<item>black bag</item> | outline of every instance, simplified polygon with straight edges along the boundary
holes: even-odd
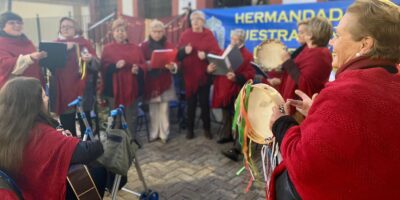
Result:
[[[276,196],[276,200],[301,200],[300,196],[299,195],[293,185],[288,174],[287,170],[286,170],[276,178],[275,188]]]

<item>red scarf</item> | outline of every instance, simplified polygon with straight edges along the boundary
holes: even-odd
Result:
[[[270,189],[271,195],[269,199],[275,199],[274,179],[286,168],[294,186],[302,199],[322,199],[326,200],[347,199],[390,199],[400,195],[398,188],[398,181],[400,177],[400,137],[399,133],[400,125],[396,116],[400,116],[400,78],[379,67],[386,66],[396,66],[393,62],[365,57],[359,57],[350,61],[339,70],[337,79],[333,82],[327,84],[315,100],[306,119],[300,125],[290,128],[285,135],[280,148],[284,161],[274,170]]]
[[[297,85],[295,82],[287,72],[284,72],[282,79],[282,82],[280,87],[280,91],[284,99],[284,100],[297,98],[294,92],[297,88],[298,89],[304,92],[309,96],[311,96],[315,93],[317,93],[323,88],[325,83],[328,81],[330,73],[332,69],[331,62],[332,64],[332,57],[328,49],[324,47],[309,48],[305,47],[301,52],[295,59],[294,62],[300,71],[299,83]]]
[[[183,75],[185,83],[185,87],[186,97],[190,97],[197,92],[199,86],[203,86],[207,84],[208,77],[207,69],[208,63],[207,59],[201,60],[198,57],[198,51],[203,51],[207,54],[208,53],[219,54],[222,52],[219,47],[217,42],[213,34],[209,29],[203,28],[203,32],[193,32],[191,28],[182,33],[178,44],[178,48],[183,48],[190,43],[193,48],[192,52],[184,58],[181,64],[182,65]]]
[[[125,60],[126,64],[123,68],[117,70],[113,75],[112,81],[113,83],[114,106],[116,107],[121,104],[127,107],[131,105],[138,96],[138,84],[136,75],[131,73],[132,65],[137,64],[144,72],[145,66],[145,60],[141,50],[137,45],[132,43],[122,44],[112,42],[104,47],[101,59],[103,78],[108,68],[112,64],[116,64],[120,60]]]
[[[23,162],[16,182],[23,194],[24,200],[35,200],[39,199],[44,200],[64,200],[66,193],[66,178],[73,152],[74,152],[79,140],[75,138],[62,135],[50,126],[39,122],[31,131],[31,138],[25,147],[24,151]]]
[[[12,71],[14,70],[17,60],[20,55],[26,55],[31,53],[36,52],[36,49],[32,42],[24,36],[13,38],[15,37],[0,37],[0,89],[4,85],[6,81],[12,77]],[[33,77],[39,79],[44,86],[44,79],[41,70],[37,61],[36,61],[31,65],[23,72],[22,76]]]
[[[212,100],[212,108],[224,108],[231,104],[234,99],[238,94],[240,90],[241,86],[234,82],[226,78],[226,76],[216,76],[214,80],[214,88]],[[252,55],[245,47],[241,47],[240,51],[243,57],[243,62],[235,71],[236,76],[243,76],[247,80],[254,78],[255,74],[255,70],[253,68],[250,63],[253,59]]]
[[[77,48],[75,47],[67,52],[67,60],[65,65],[63,68],[59,68],[55,71],[56,91],[55,107],[53,111],[60,115],[64,113],[69,109],[68,104],[74,100],[79,96],[82,96],[86,85],[86,75],[83,80],[81,79],[82,75],[80,72],[80,66],[79,64],[78,53],[80,57],[80,52],[77,52]],[[71,42],[79,45],[79,49],[81,52],[83,48],[87,48],[90,54],[96,57],[96,53],[89,41],[81,37],[70,39],[57,39],[56,42],[63,42],[61,43]],[[86,74],[90,71],[86,69]]]
[[[156,77],[146,76],[145,85],[145,92],[144,96],[146,100],[150,100],[152,98],[160,96],[164,91],[168,90],[171,86],[172,80],[172,76],[170,72],[166,70],[166,71],[161,73],[160,75]],[[151,56],[153,51],[150,47],[150,41],[147,41],[140,44],[140,46],[144,56],[147,61],[151,59]],[[169,42],[165,41],[164,45],[164,49],[174,49],[174,46]]]

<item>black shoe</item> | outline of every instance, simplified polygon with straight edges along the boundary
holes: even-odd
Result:
[[[222,154],[233,161],[237,162],[239,159],[239,157],[240,153],[235,149],[228,149],[230,150],[222,151]]]
[[[188,139],[189,140],[194,138],[194,133],[192,131],[188,131],[186,135],[186,139]]]
[[[204,131],[204,135],[207,139],[211,140],[213,137],[211,133],[209,132],[211,131]]]
[[[140,150],[142,147],[142,146],[137,139],[132,140],[134,141],[134,142],[138,147]]]
[[[220,139],[216,142],[219,144],[224,144],[229,142],[233,142],[234,141],[232,137],[226,138],[225,137]]]

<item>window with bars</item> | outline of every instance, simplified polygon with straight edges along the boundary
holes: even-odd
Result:
[[[159,18],[171,16],[172,10],[172,1],[170,0],[139,0],[139,7],[138,12],[139,10],[139,16],[146,18]]]

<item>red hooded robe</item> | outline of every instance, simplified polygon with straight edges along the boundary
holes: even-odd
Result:
[[[289,74],[285,71],[282,76],[282,82],[280,86],[280,91],[282,96],[284,100],[297,98],[294,92],[297,88],[298,89],[304,92],[309,96],[311,96],[315,93],[318,93],[324,86],[324,85],[329,79],[330,72],[332,71],[332,57],[330,52],[328,48],[324,47],[320,47],[312,48],[305,47],[301,52],[295,59],[294,62],[297,67],[300,71],[299,81],[298,86]]]
[[[214,88],[212,102],[212,108],[224,108],[228,106],[234,99],[238,94],[241,88],[241,86],[234,82],[230,80],[225,76],[216,76],[214,80]],[[235,76],[241,76],[247,80],[254,78],[255,74],[255,70],[253,68],[250,63],[253,59],[253,55],[243,46],[240,50],[243,57],[243,62],[235,71]]]
[[[78,139],[71,137],[67,137],[63,135],[50,126],[39,122],[31,131],[31,137],[24,149],[23,162],[17,179],[16,180],[18,186],[22,192],[25,200],[35,200],[39,199],[44,200],[64,200],[66,195],[66,179],[72,156],[79,141]]]
[[[30,40],[24,35],[16,38],[10,37],[4,37],[0,36],[0,89],[4,85],[7,80],[12,77],[12,71],[13,71],[19,55],[24,55],[32,53],[36,51],[35,47]],[[41,70],[37,61],[36,61],[31,65],[23,72],[22,76],[33,77],[39,79],[44,86],[44,80],[42,75]]]
[[[87,74],[83,80],[81,79],[82,75],[80,72],[80,67],[78,61],[78,55],[80,52],[77,53],[76,47],[75,47],[67,52],[67,60],[65,65],[63,68],[59,68],[55,71],[56,91],[56,96],[54,112],[61,114],[65,113],[68,109],[68,104],[74,100],[79,96],[82,96],[86,85],[86,80]],[[70,39],[57,39],[56,42],[61,42],[65,43],[68,42],[72,42],[78,44],[81,52],[85,47],[95,58],[96,53],[89,41],[81,37]],[[89,71],[86,69],[86,73]]]
[[[150,100],[152,98],[160,96],[164,91],[168,90],[171,86],[172,80],[172,76],[169,70],[165,69],[160,75],[156,77],[146,76],[145,83],[145,91],[144,95],[146,100]],[[147,41],[140,44],[140,47],[144,56],[145,60],[149,60],[151,59],[152,51],[149,46],[150,41]],[[171,42],[165,41],[164,45],[164,49],[173,49],[175,48]]]
[[[102,71],[104,78],[107,70],[110,65],[115,64],[120,60],[125,60],[126,64],[123,68],[119,69],[114,73],[112,78],[113,88],[113,93],[115,105],[114,106],[116,107],[121,104],[126,107],[131,105],[138,96],[138,83],[136,75],[131,73],[132,65],[137,64],[144,72],[145,66],[145,60],[141,50],[137,45],[132,43],[122,44],[112,42],[104,47],[101,59]]]
[[[185,85],[185,90],[187,98],[191,96],[197,92],[199,86],[207,85],[208,76],[207,69],[208,63],[207,59],[201,60],[198,57],[198,51],[204,51],[207,55],[208,53],[219,54],[222,52],[213,34],[209,29],[203,28],[203,32],[193,32],[192,29],[188,29],[182,33],[178,44],[178,48],[183,48],[187,45],[190,44],[193,48],[192,52],[184,58],[181,64],[182,68]]]

